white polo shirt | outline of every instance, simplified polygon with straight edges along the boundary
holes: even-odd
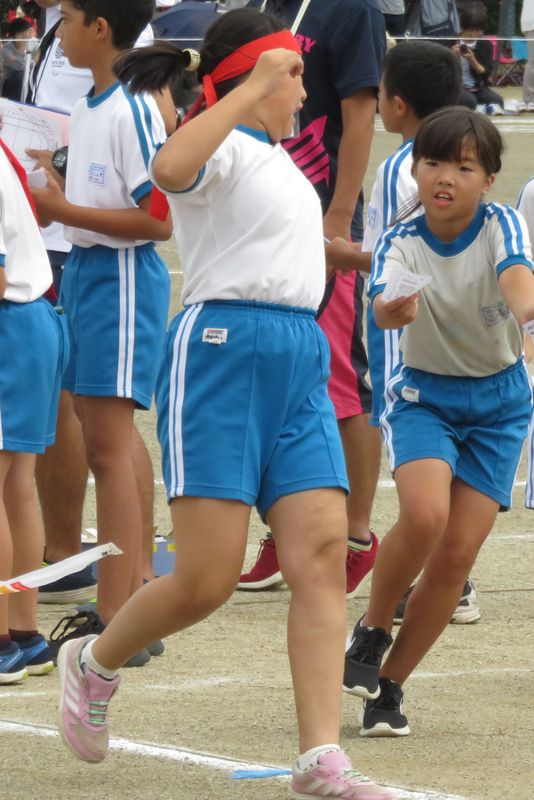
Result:
[[[148,173],[149,163],[156,150],[166,139],[164,124],[154,99],[147,95],[132,95],[118,82],[96,97],[91,94],[76,103],[71,120],[71,140],[65,192],[68,201],[76,205],[104,209],[121,209],[136,208],[140,200],[150,192],[152,187]],[[97,244],[115,248],[123,248],[143,244],[146,240],[121,239],[86,230],[65,226],[65,238],[74,245],[89,247]]]
[[[372,271],[367,293],[373,299],[384,289],[393,268],[398,264],[416,274],[432,277],[432,281],[419,292],[419,308],[415,320],[404,328],[400,344],[403,362],[408,366],[435,374],[465,377],[483,377],[494,374],[515,363],[523,352],[523,336],[518,324],[506,304],[498,283],[499,275],[510,266],[522,263],[532,270],[531,251],[526,222],[516,210],[501,204],[483,204],[466,230],[454,241],[446,243],[437,239],[429,230],[423,215],[410,222],[398,225],[383,234],[374,250]]]
[[[211,300],[249,300],[317,309],[324,293],[325,281],[325,262],[321,206],[315,190],[279,144],[271,145],[265,133],[240,126],[229,135],[201,171],[194,187],[183,193],[167,193],[184,273],[182,300],[185,305]]]
[[[52,275],[47,255],[36,220],[19,179],[4,151],[0,149],[0,263],[5,270],[7,286],[3,299],[18,303],[30,302],[42,296],[52,284]]]

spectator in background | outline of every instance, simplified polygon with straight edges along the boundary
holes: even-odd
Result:
[[[490,79],[493,67],[493,46],[490,41],[482,38],[487,16],[487,10],[483,2],[474,2],[460,9],[460,41],[451,48],[460,60],[464,90],[459,99],[458,103],[474,110],[486,111],[492,114],[499,114],[503,113],[504,102],[502,96],[490,88]]]
[[[524,0],[522,7],[520,22],[522,32],[528,40],[528,56],[523,77],[523,100],[528,111],[534,111],[534,0]]]
[[[23,18],[17,17],[7,25],[6,34],[9,41],[3,47],[0,52],[2,66],[1,70],[2,76],[1,96],[14,100],[20,100],[22,91],[25,57],[29,48],[28,41],[36,36],[32,24]]]
[[[404,37],[406,20],[404,0],[378,0],[378,4],[384,16],[387,33],[393,37]]]

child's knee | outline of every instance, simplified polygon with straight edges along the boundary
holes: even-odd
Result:
[[[440,537],[446,528],[449,510],[438,505],[433,505],[429,503],[422,503],[401,510],[399,522],[402,526],[406,543],[417,548],[420,547],[423,542],[434,541]]]

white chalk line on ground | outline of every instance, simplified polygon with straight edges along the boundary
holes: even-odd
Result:
[[[237,770],[249,770],[253,772],[259,772],[271,769],[285,769],[286,767],[242,761],[212,754],[188,749],[135,741],[121,738],[111,738],[110,743],[110,749],[138,756],[168,760],[192,766],[199,766],[231,773]],[[0,733],[30,735],[51,738],[59,737],[58,731],[51,726],[5,719],[0,719]],[[407,790],[402,787],[388,787],[396,792],[397,800],[467,800],[463,797],[431,791],[417,791]],[[278,779],[289,780],[288,776],[274,776]]]

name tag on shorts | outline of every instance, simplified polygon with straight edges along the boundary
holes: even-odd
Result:
[[[417,403],[419,402],[419,390],[405,386],[402,389],[401,394],[404,400],[408,402]]]
[[[202,341],[205,342],[216,345],[220,345],[227,342],[228,334],[228,329],[208,328],[203,331]]]

